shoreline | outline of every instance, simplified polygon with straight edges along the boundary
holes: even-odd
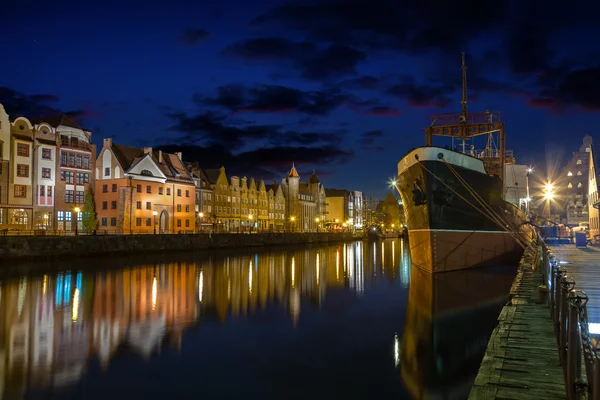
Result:
[[[280,246],[326,244],[355,241],[361,239],[361,235],[350,233],[313,232],[309,233],[204,234],[172,235],[174,234],[138,235],[42,236],[14,236],[0,237],[0,269],[4,269],[24,263],[34,262],[71,260],[83,258],[130,256],[145,254],[164,254],[180,252],[204,252],[212,250],[237,249]]]

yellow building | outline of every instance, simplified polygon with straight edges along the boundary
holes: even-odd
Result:
[[[283,190],[281,185],[274,183],[270,185],[266,185],[268,208],[268,230],[278,232],[285,230],[286,220],[286,201]]]
[[[231,191],[229,181],[225,172],[225,167],[221,167],[220,169],[209,169],[204,171],[210,185],[213,191],[213,204],[212,206],[213,212],[210,218],[213,224],[213,232],[222,232],[229,231],[231,226]]]

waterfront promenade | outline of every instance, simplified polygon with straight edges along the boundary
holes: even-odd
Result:
[[[556,338],[548,306],[544,304],[537,304],[537,286],[543,282],[541,271],[532,269],[532,257],[526,253],[522,260],[510,293],[510,300],[502,310],[498,319],[498,324],[491,336],[479,371],[468,399],[565,399],[565,392],[563,370],[560,364]]]
[[[48,236],[12,236],[0,237],[0,266],[11,263],[16,260],[35,259],[42,259],[46,260],[69,257],[94,257],[110,255],[127,255],[157,252],[175,252],[229,248],[233,249],[260,246],[278,246],[308,244],[323,244],[356,240],[361,238],[359,234],[326,232],[312,233],[268,233],[246,234],[195,234],[123,235]]]

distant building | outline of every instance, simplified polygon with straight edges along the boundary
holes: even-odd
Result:
[[[284,194],[282,185],[275,183],[266,186],[268,203],[268,209],[269,223],[268,230],[271,231],[279,232],[284,230],[286,225],[286,200]]]
[[[401,227],[404,222],[404,217],[402,207],[397,199],[390,190],[386,196],[384,200],[380,202],[378,206],[381,217],[381,222],[383,225],[384,230],[397,230]]]
[[[574,152],[570,161],[564,169],[561,175],[556,181],[556,192],[558,202],[562,205],[563,215],[560,221],[571,227],[577,226],[581,223],[589,223],[588,198],[589,190],[588,190],[590,166],[590,155],[592,143],[592,136],[586,135],[583,139],[583,143],[577,152]]]
[[[287,177],[283,179],[281,184],[286,201],[286,205],[288,228],[289,231],[303,232],[316,231],[324,216],[326,199],[325,190],[314,172],[308,183],[300,183],[300,177],[294,165],[292,165]]]
[[[590,146],[589,156],[588,192],[588,205],[589,225],[590,235],[593,236],[600,234],[600,203],[599,199],[600,187],[600,149],[591,145]]]
[[[96,171],[96,188],[95,192],[97,216],[100,223],[99,230],[113,231],[117,233],[151,233],[155,232],[166,233],[195,232],[195,183],[182,161],[182,153],[172,154],[155,151],[148,147],[142,149],[115,144],[110,138],[104,140],[104,145],[99,155]]]
[[[327,204],[326,208],[327,212],[327,222],[335,226],[344,224],[354,226],[354,192],[351,192],[345,189],[328,189],[325,190]]]
[[[191,176],[195,183],[196,187],[195,199],[196,225],[197,230],[201,232],[207,232],[212,230],[212,222],[210,222],[212,213],[213,191],[206,175],[200,168],[198,162],[186,163],[186,166],[190,172]]]
[[[362,229],[365,223],[365,209],[366,207],[362,192],[358,191],[353,191],[354,205],[354,221],[353,221],[355,229]]]

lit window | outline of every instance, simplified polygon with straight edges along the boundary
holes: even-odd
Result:
[[[582,164],[582,160],[577,160],[577,165],[581,165]]]
[[[581,170],[580,172],[579,170],[577,173],[577,176],[581,176],[582,174]]]
[[[583,187],[583,185],[580,181],[577,186],[579,188]]]
[[[572,183],[569,183],[568,186],[568,188],[572,188],[573,187]]]
[[[567,176],[571,177],[569,176],[573,176],[572,172],[570,170],[567,175]]]

